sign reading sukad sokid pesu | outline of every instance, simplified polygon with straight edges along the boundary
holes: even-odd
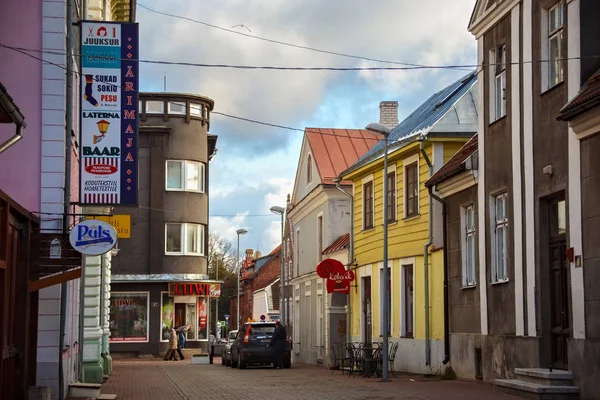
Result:
[[[105,254],[115,246],[117,238],[117,233],[111,225],[103,221],[97,220],[85,220],[74,226],[69,235],[70,242],[74,249],[85,255],[94,256]]]
[[[138,194],[138,122],[137,118],[138,98],[138,24],[129,23],[82,22],[81,33],[82,81],[80,104],[81,116],[80,161],[81,165],[80,184],[81,204],[119,204],[136,205]]]

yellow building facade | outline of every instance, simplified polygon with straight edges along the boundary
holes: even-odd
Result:
[[[396,371],[420,373],[440,373],[443,369],[444,349],[444,297],[443,293],[444,275],[442,243],[442,205],[432,199],[430,216],[430,195],[424,184],[432,174],[454,155],[475,132],[476,111],[474,107],[472,87],[477,77],[470,76],[465,84],[464,79],[437,93],[390,133],[390,145],[388,149],[388,260],[390,276],[390,343],[399,343],[394,366]],[[382,304],[384,189],[383,149],[374,148],[366,156],[340,175],[341,180],[353,181],[353,236],[354,261],[348,265],[356,274],[349,296],[348,328],[352,342],[381,342],[384,330],[382,324]],[[427,119],[427,111],[435,114],[424,122],[429,125],[425,131],[414,133],[418,120],[406,122],[415,114]],[[440,99],[446,99],[445,110],[439,110]],[[425,247],[428,242],[427,255],[428,272],[425,269]]]

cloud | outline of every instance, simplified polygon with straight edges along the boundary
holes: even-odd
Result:
[[[227,28],[240,24],[246,25],[254,35],[321,49],[378,59],[430,65],[451,64],[475,64],[477,44],[466,28],[475,0],[326,0],[306,0],[299,2],[280,0],[261,2],[242,0],[192,2],[185,0],[142,0],[142,5]],[[463,75],[466,71],[430,69],[414,71],[307,72],[224,69],[160,65],[143,63],[141,67],[141,83],[143,91],[163,91],[163,74],[167,74],[167,90],[205,95],[215,100],[215,111],[301,129],[307,126],[323,127],[360,128],[379,119],[379,101],[398,100],[400,121],[433,93]],[[259,248],[265,254],[279,243],[280,224],[278,215],[267,215],[272,205],[285,205],[286,194],[292,191],[303,133],[248,123],[211,113],[211,133],[219,135],[217,146],[220,151],[210,164],[210,199],[211,227],[236,245],[236,229],[243,227],[250,231],[241,240],[241,247]],[[236,65],[358,67],[382,66],[399,66],[309,51],[248,38],[198,24],[153,13],[138,6],[137,18],[140,25],[141,59]],[[248,34],[244,27],[232,28]]]

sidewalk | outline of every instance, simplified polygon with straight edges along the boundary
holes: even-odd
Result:
[[[490,400],[515,400],[519,398],[501,392],[493,385],[481,382],[451,381],[443,381],[416,375],[401,375],[386,383],[381,382],[377,379],[342,376],[338,371],[334,375],[322,367],[293,364],[291,369],[276,370],[271,368],[251,368],[240,370],[222,366],[218,357],[213,365],[192,365],[188,359],[177,362],[167,362],[160,360],[114,360],[112,377],[102,386],[102,393],[118,394],[118,400],[155,400],[172,399],[182,400],[202,399],[221,400],[238,398],[246,400],[283,399],[299,400],[328,399],[354,399],[455,400],[481,399]]]

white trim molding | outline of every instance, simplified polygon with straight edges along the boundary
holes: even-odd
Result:
[[[533,124],[533,84],[523,84],[523,163],[525,195],[525,255],[526,277],[527,319],[527,336],[537,336],[536,325],[536,267],[535,216],[534,173]],[[532,38],[533,0],[523,0],[523,82],[533,83],[533,51]]]
[[[468,170],[470,171],[465,171],[439,183],[435,187],[439,193],[440,197],[446,198],[471,187],[477,185],[478,181],[477,176],[479,171],[473,170]]]
[[[479,270],[481,283],[479,288],[480,300],[480,314],[481,334],[488,335],[488,329],[487,290],[488,284],[486,270],[486,234],[488,230],[485,223],[486,213],[486,204],[485,181],[485,131],[484,108],[485,104],[484,99],[484,83],[480,76],[477,83],[478,87],[478,95],[477,97],[479,113],[478,118],[478,155],[480,168],[478,172],[479,176],[478,193],[478,214],[479,250]],[[478,37],[477,43],[478,55],[478,64],[482,65],[484,61],[484,44],[483,37]],[[478,74],[483,75],[483,68]]]
[[[512,190],[513,228],[513,252],[515,284],[515,319],[516,335],[521,336],[525,335],[524,307],[523,251],[522,188],[521,147],[521,134],[520,115],[521,111],[520,94],[520,45],[520,7],[514,7],[511,12],[511,93],[514,93],[511,97],[512,147],[512,174],[513,186]]]
[[[478,40],[492,27],[496,24],[515,7],[523,0],[513,0],[511,1],[505,0],[503,1],[498,1],[487,10],[484,9],[479,16],[475,14],[474,20],[468,29],[476,38]],[[477,7],[476,12],[482,11],[482,9],[486,5],[481,4],[482,7]]]
[[[568,190],[569,244],[574,250],[574,255],[581,255],[583,250],[582,227],[581,184],[580,142],[570,126],[569,128],[568,137]],[[568,3],[567,41],[568,73],[567,82],[568,98],[574,98],[580,90],[580,81],[581,63],[579,59],[581,53],[580,48],[580,0],[573,0]],[[585,326],[585,308],[583,266],[583,259],[580,267],[575,268],[575,262],[571,263],[571,287],[573,331],[573,338],[582,339],[586,337]]]

